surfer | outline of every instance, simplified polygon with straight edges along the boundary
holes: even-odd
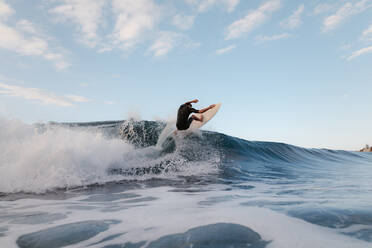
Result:
[[[195,114],[190,117],[188,116],[192,113],[203,113],[216,106],[213,104],[206,108],[199,110],[192,108],[192,103],[197,103],[198,101],[196,98],[195,100],[189,101],[181,105],[178,110],[177,121],[176,126],[178,130],[185,130],[189,128],[193,120],[202,122],[203,120],[203,115],[199,116],[198,118]]]

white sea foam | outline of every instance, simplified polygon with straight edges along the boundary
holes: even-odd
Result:
[[[168,154],[161,154],[161,149],[154,147],[135,149],[134,146],[119,138],[107,138],[99,129],[85,128],[70,128],[65,126],[51,125],[30,125],[17,120],[8,120],[0,117],[0,192],[10,193],[21,192],[31,192],[40,193],[57,188],[68,188],[125,179],[147,179],[151,177],[169,177],[181,174],[185,175],[207,173],[211,167],[217,168],[209,162],[215,163],[217,158],[210,161],[188,162],[176,152]],[[155,175],[130,176],[108,173],[113,169],[117,168],[125,170],[131,168],[151,167],[162,164],[164,168],[172,167],[177,169]]]
[[[10,120],[0,119],[0,192],[16,192],[20,191],[29,192],[42,192],[46,190],[61,187],[70,187],[102,182],[109,180],[106,169],[112,164],[123,163],[125,155],[133,151],[133,147],[119,139],[107,139],[99,132],[92,132],[53,126],[47,126],[45,130],[41,132],[36,125],[28,125],[16,120]]]
[[[92,220],[117,220],[122,222],[111,226],[109,230],[105,231],[90,239],[69,247],[101,247],[105,245],[123,244],[129,242],[153,241],[170,234],[183,233],[192,228],[217,223],[233,223],[246,226],[261,235],[262,239],[270,242],[266,248],[286,248],[290,247],[317,248],[335,247],[342,248],[363,248],[372,247],[370,243],[347,236],[334,229],[319,226],[265,208],[248,207],[241,204],[252,197],[251,192],[243,191],[224,191],[225,185],[208,185],[203,187],[205,192],[191,193],[183,193],[175,191],[173,187],[161,187],[138,189],[124,192],[138,196],[129,201],[125,197],[120,200],[120,193],[113,193],[119,196],[115,202],[87,201],[92,195],[85,196],[81,195],[75,198],[62,201],[47,200],[27,199],[18,200],[14,203],[6,201],[3,206],[15,215],[27,214],[24,211],[40,211],[51,214],[60,213],[66,213],[66,219],[57,220],[52,223],[47,222],[33,225],[33,230],[28,230],[29,226],[9,223],[6,236],[1,240],[6,247],[16,247],[16,240],[20,235],[66,224]],[[125,234],[103,243],[93,244],[110,236],[110,235]],[[90,207],[79,209],[71,209],[72,206]],[[140,199],[150,199],[154,199],[142,203]],[[211,204],[202,204],[203,202],[212,200]],[[220,201],[213,201],[213,199],[225,199]],[[27,206],[27,210],[22,207]]]

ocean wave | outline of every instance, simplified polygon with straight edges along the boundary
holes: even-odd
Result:
[[[353,152],[318,149],[307,149],[282,143],[249,141],[214,132],[204,131],[183,135],[184,137],[172,138],[172,125],[164,122],[144,121],[116,121],[81,123],[54,123],[29,125],[17,120],[0,119],[0,192],[6,193],[25,192],[33,192],[40,193],[59,188],[68,188],[124,180],[145,180],[152,177],[175,178],[180,175],[207,175],[211,173],[218,173],[222,177],[248,178],[255,179],[271,177],[294,177],[308,170],[312,170],[313,176],[322,167],[327,170],[331,169],[334,164],[371,163],[371,155]]]
[[[27,192],[41,193],[60,188],[69,188],[97,184],[103,184],[108,182],[124,180],[144,180],[154,177],[161,177],[170,178],[179,175],[189,175],[195,173],[208,173],[208,168],[215,166],[208,162],[208,158],[204,158],[189,160],[190,156],[186,156],[181,149],[173,152],[166,152],[153,146],[149,143],[140,145],[136,143],[133,137],[129,140],[120,136],[120,127],[125,126],[125,122],[118,122],[114,124],[110,122],[100,123],[59,124],[55,123],[29,125],[17,120],[0,119],[0,148],[1,152],[0,161],[0,192],[6,193]],[[141,168],[158,168],[158,171],[142,169],[143,173],[135,173]],[[114,173],[119,171],[123,173]]]

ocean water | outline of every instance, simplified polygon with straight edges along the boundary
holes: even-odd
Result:
[[[81,123],[53,123],[29,125],[16,120],[0,119],[0,247],[120,247],[133,248],[137,247],[162,248],[172,247],[195,248],[238,248],[242,247],[259,248],[317,247],[338,248],[372,248],[372,154],[321,149],[307,149],[282,143],[249,141],[215,132],[199,131],[171,138],[172,124],[148,121],[116,121]]]

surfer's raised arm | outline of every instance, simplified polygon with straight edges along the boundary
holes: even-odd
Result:
[[[200,110],[199,109],[198,113],[203,113],[216,106],[214,105],[216,104],[213,104],[208,107]]]
[[[194,100],[186,102],[185,104],[197,103],[198,101],[198,99],[194,99]]]

